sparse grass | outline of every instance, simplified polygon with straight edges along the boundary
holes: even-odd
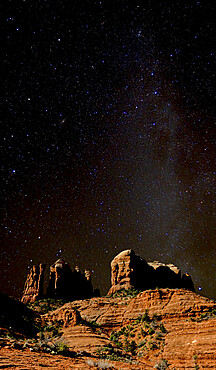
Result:
[[[89,366],[92,366],[97,368],[104,369],[113,368],[112,364],[109,361],[101,359],[99,360],[94,360],[94,361],[91,359],[87,359],[86,362]]]
[[[155,363],[157,364],[153,367],[156,369],[160,370],[164,370],[168,368],[169,366],[168,361],[164,359],[161,359],[159,363]]]
[[[163,333],[167,333],[167,331],[164,326],[162,322],[159,327],[161,332]]]
[[[115,298],[120,297],[128,297],[132,298],[137,296],[141,291],[139,290],[133,289],[135,288],[131,288],[129,289],[123,289],[116,291],[116,292],[109,295],[107,297]]]
[[[41,314],[45,314],[58,308],[59,308],[69,301],[66,301],[68,300],[49,298],[45,299],[43,299],[36,301],[33,303],[27,305],[28,307],[29,308],[40,313]]]
[[[84,325],[90,327],[93,331],[94,332],[101,328],[100,325],[101,324],[99,324],[94,321],[88,321],[84,319],[81,319],[79,323],[79,325]]]
[[[54,352],[56,352],[56,354],[60,354],[66,356],[70,355],[69,354],[69,348],[68,346],[63,340],[59,339],[58,341],[54,342]]]
[[[212,309],[214,310],[208,310],[210,311],[201,313],[199,317],[190,317],[191,322],[192,321],[199,322],[206,320],[213,319],[211,318],[216,318],[216,309]]]
[[[107,359],[111,361],[119,361],[128,363],[133,364],[138,364],[138,362],[134,360],[134,359],[130,354],[119,348],[114,348],[111,344],[107,346],[99,348],[97,351],[98,356],[102,359]]]
[[[39,335],[39,337],[43,338],[47,333],[52,337],[61,336],[62,332],[61,331],[61,327],[63,326],[63,322],[59,321],[57,321],[52,324],[47,325],[40,328]]]

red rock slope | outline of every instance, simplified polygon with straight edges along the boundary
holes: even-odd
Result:
[[[42,367],[60,369],[68,368],[79,369],[99,368],[130,369],[189,369],[216,369],[216,303],[193,292],[181,289],[157,289],[142,292],[133,298],[127,297],[104,297],[75,301],[67,304],[54,311],[41,316],[46,324],[55,324],[60,322],[62,326],[62,334],[61,338],[77,356],[73,358],[63,358],[63,356],[51,355],[40,353],[40,361],[36,352],[32,353],[31,362],[31,368],[37,369],[39,360]],[[11,368],[29,368],[26,360],[29,355],[29,350],[19,352],[3,347],[0,353],[2,360],[1,364]],[[104,363],[100,362],[100,357],[104,357]]]

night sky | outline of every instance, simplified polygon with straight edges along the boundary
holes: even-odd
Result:
[[[61,256],[73,267],[77,265],[92,270],[94,288],[98,287],[104,295],[110,287],[110,262],[120,251],[130,248],[148,261],[157,260],[167,263],[173,263],[192,276],[197,292],[216,300],[215,195],[216,44],[215,6],[210,1],[184,0],[171,1],[105,0],[90,1],[74,0],[8,0],[1,24],[3,68],[2,98],[4,119],[0,125],[1,184],[0,291],[15,297],[20,297],[29,265],[45,262],[49,265]]]

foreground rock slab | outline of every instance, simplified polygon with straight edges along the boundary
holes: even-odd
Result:
[[[63,356],[55,356],[47,354],[31,352],[27,350],[21,351],[14,349],[4,349],[6,348],[0,350],[0,368],[6,369],[7,368],[11,369],[34,370],[42,369],[43,368],[57,370],[65,370],[69,369],[78,370],[87,370],[95,368],[108,369],[118,369],[125,370],[134,369],[147,370],[153,368],[147,365],[133,365],[122,363],[103,360],[96,358],[92,358],[84,356],[81,356],[75,359],[68,358]]]

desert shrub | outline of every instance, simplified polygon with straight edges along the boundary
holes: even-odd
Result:
[[[148,331],[149,336],[150,335],[153,335],[155,332],[152,328],[151,326]]]
[[[118,333],[120,334],[124,334],[127,333],[127,329],[124,325],[124,327],[122,327]]]
[[[149,349],[154,350],[152,349],[157,349],[158,347],[156,342],[154,341],[149,341],[148,344]]]
[[[204,320],[208,320],[212,318],[215,318],[216,316],[216,311],[215,309],[211,309],[207,312],[205,312],[201,313],[199,317],[190,317],[191,322],[192,321],[199,322]]]
[[[147,340],[141,340],[137,345],[138,349],[139,348],[145,345],[146,341]]]
[[[117,342],[118,340],[118,338],[120,334],[120,332],[118,332],[112,331],[110,336],[110,340],[114,342]]]
[[[135,337],[135,333],[133,332],[131,332],[130,335],[130,337]]]
[[[196,321],[210,320],[208,319],[213,318],[216,316],[216,310],[212,310],[214,311],[205,312],[200,314],[200,315],[197,319]]]
[[[165,328],[163,323],[161,323],[159,327],[162,333],[167,333],[167,332],[166,328]]]
[[[43,299],[33,302],[35,303],[28,304],[28,307],[34,310],[36,310],[40,312],[41,314],[45,314],[58,308],[62,306],[69,301],[68,300],[49,298],[45,298],[47,299]]]
[[[141,323],[142,322],[150,323],[151,321],[151,320],[148,314],[148,310],[147,309],[141,319]]]
[[[197,363],[198,356],[196,354],[193,356],[194,362],[194,369],[197,370],[200,368],[198,364]]]
[[[115,348],[110,345],[108,346],[99,348],[97,351],[97,355],[102,359],[107,359],[113,361],[118,361],[130,363],[133,361],[133,358],[128,354],[123,351],[119,348],[120,349]]]
[[[56,322],[54,323],[56,324],[50,324],[46,326],[43,328],[43,332],[45,332],[50,333],[50,334],[52,337],[61,335],[61,328],[63,324],[59,321],[58,321]]]
[[[26,340],[24,340],[23,344],[23,348],[26,348],[30,346],[31,345],[31,341],[28,339]]]
[[[158,322],[157,321],[153,319],[154,320],[150,323],[150,327],[155,331],[158,327]]]
[[[154,312],[152,319],[157,321],[161,320],[161,315],[159,315],[155,313]]]
[[[155,363],[157,364],[153,367],[156,369],[161,370],[166,370],[168,367],[169,366],[167,360],[163,359],[158,363]]]
[[[140,358],[144,356],[145,354],[145,352],[143,351],[139,351],[137,354],[138,358]]]
[[[68,355],[69,353],[69,349],[68,345],[63,341],[61,340],[54,342],[54,346],[53,351],[57,353],[58,354],[64,355]]]
[[[81,319],[79,323],[80,325],[84,325],[90,327],[93,331],[97,331],[95,330],[100,328],[100,324],[99,324],[94,321],[88,321],[84,319]]]
[[[100,369],[104,369],[113,368],[112,364],[108,361],[106,360],[99,360],[97,364],[97,365]]]
[[[140,330],[141,335],[145,337],[147,334],[147,332],[143,329],[145,328],[141,327]]]
[[[47,352],[51,352],[52,348],[51,343],[50,345],[52,338],[47,336],[46,337],[42,337],[42,335],[40,338],[34,346],[34,348],[33,346],[34,351],[42,351],[40,350]]]
[[[131,352],[132,355],[136,355],[135,354],[137,347],[136,342],[134,340],[130,341],[129,342],[126,338],[125,341],[124,347],[125,351],[130,352]]]
[[[72,355],[73,354],[72,352],[70,353],[68,345],[62,340],[60,339],[56,341],[53,341],[53,338],[48,336],[47,336],[42,339],[38,340],[38,342],[33,346],[33,350],[36,351],[40,351],[47,352],[53,354],[60,354],[66,356]]]
[[[5,337],[8,339],[16,340],[17,339],[17,335],[15,333],[11,332],[7,333],[6,333]]]
[[[133,289],[135,288],[131,288],[129,289],[123,289],[119,290],[114,293],[110,294],[108,297],[116,298],[117,297],[128,297],[132,298],[137,296],[141,291],[139,290]]]
[[[158,340],[162,340],[164,335],[163,333],[157,332],[156,333],[155,339]]]

